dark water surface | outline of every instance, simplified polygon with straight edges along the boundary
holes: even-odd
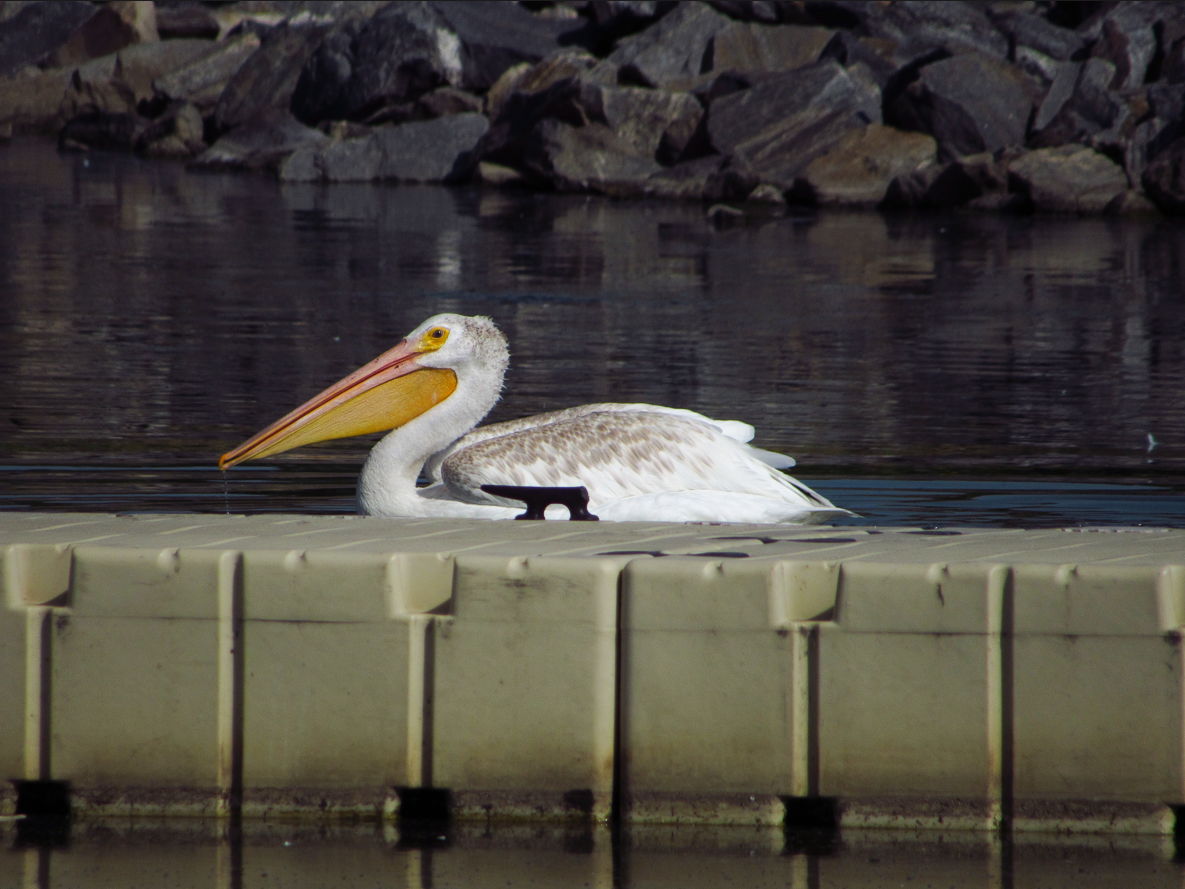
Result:
[[[580,889],[687,889],[728,886],[749,889],[855,889],[1023,887],[1074,889],[1081,887],[1179,888],[1185,872],[1171,838],[1150,836],[1064,836],[1030,833],[1006,842],[976,831],[844,831],[842,835],[785,832],[780,828],[726,827],[637,827],[611,832],[605,827],[522,825],[460,825],[410,833],[393,826],[332,824],[316,827],[244,822],[241,833],[215,823],[137,820],[78,825],[47,842],[35,842],[0,824],[0,886],[45,889],[153,888],[158,889],[318,889],[322,887],[398,887],[402,889],[505,889],[509,887],[574,887]]]
[[[372,439],[332,443],[231,472],[228,489],[214,466],[217,456],[391,345],[428,316],[443,311],[490,314],[511,339],[512,367],[494,421],[601,399],[682,406],[755,424],[760,445],[798,457],[796,475],[875,523],[1008,525],[1185,523],[1185,227],[1178,221],[794,212],[716,229],[698,204],[617,202],[594,198],[430,187],[281,185],[263,176],[187,172],[180,165],[115,155],[62,155],[47,141],[17,140],[0,148],[0,509],[327,511],[352,510],[354,477]]]

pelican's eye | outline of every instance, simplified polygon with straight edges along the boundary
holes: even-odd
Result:
[[[430,351],[438,349],[445,343],[449,335],[449,330],[441,327],[431,329],[422,339],[422,348]]]

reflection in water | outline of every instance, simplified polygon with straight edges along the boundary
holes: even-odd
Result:
[[[841,834],[808,835],[785,833],[779,828],[633,827],[615,833],[603,827],[453,825],[438,836],[409,838],[395,827],[370,824],[301,826],[246,822],[240,831],[215,823],[158,823],[136,820],[75,825],[66,844],[23,841],[0,826],[0,870],[14,886],[85,889],[118,885],[214,889],[269,887],[378,886],[426,889],[522,886],[675,889],[730,886],[812,889],[820,887],[989,887],[1038,886],[1059,889],[1099,884],[1150,887],[1179,886],[1183,874],[1171,838],[1136,836],[1093,836],[1020,835],[1009,841],[978,832],[845,831]]]
[[[697,204],[615,202],[596,198],[429,187],[283,186],[261,177],[187,173],[180,166],[120,156],[59,154],[44,142],[18,140],[0,150],[0,464],[140,469],[181,508],[198,508],[210,483],[181,489],[166,470],[213,465],[218,454],[389,346],[426,317],[440,311],[490,314],[508,334],[515,357],[495,420],[596,400],[649,401],[754,422],[761,445],[798,456],[801,475],[1027,478],[1038,472],[1178,484],[1185,469],[1185,267],[1185,231],[1177,221],[826,213],[771,219],[715,229]],[[288,466],[357,464],[370,443],[351,440],[280,458]],[[75,477],[73,495],[103,494]],[[151,497],[128,508],[161,508]],[[19,484],[0,469],[0,486]],[[288,508],[309,508],[301,495]]]

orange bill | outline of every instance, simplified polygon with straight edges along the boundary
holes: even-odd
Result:
[[[384,431],[402,426],[451,395],[458,384],[453,370],[421,367],[414,360],[422,353],[406,340],[329,388],[220,458],[219,468],[225,470],[244,461],[277,454],[311,443]]]

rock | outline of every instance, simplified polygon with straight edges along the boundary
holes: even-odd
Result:
[[[414,118],[424,120],[459,114],[481,114],[484,104],[483,99],[470,93],[447,86],[443,86],[424,94],[416,103]]]
[[[515,185],[524,183],[525,179],[519,171],[504,166],[483,161],[478,164],[476,179],[481,183],[493,186]]]
[[[1010,189],[1026,196],[1036,210],[1065,213],[1101,213],[1111,201],[1128,191],[1127,177],[1117,163],[1092,149],[1083,146],[1067,145],[1029,152],[1009,164]]]
[[[167,103],[185,101],[203,109],[211,109],[216,105],[228,82],[259,47],[261,42],[258,37],[248,32],[217,45],[217,49],[198,60],[174,72],[159,78],[153,84],[155,94]]]
[[[741,144],[750,142],[769,131],[784,132],[788,121],[795,115],[806,110],[841,111],[864,116],[860,124],[880,121],[880,93],[875,85],[855,77],[833,60],[829,59],[793,71],[771,76],[752,87],[715,99],[710,106],[707,128],[712,147],[722,155],[732,154]]]
[[[675,163],[686,148],[704,115],[703,107],[689,94],[630,87],[591,86],[581,92],[582,103],[591,119],[607,124],[621,138],[628,142],[638,155],[654,158],[667,164]]]
[[[325,119],[367,119],[386,107],[412,104],[424,93],[444,85],[459,85],[462,80],[461,44],[442,16],[425,1],[388,5],[368,20],[350,20],[336,27],[305,63],[292,96],[291,109],[297,118],[311,125]]]
[[[150,123],[136,114],[89,111],[76,116],[63,127],[59,135],[59,147],[64,150],[84,150],[91,149],[129,151]]]
[[[985,198],[990,202],[998,202],[1009,193],[1009,178],[1007,161],[987,152],[956,159],[945,165],[931,181],[918,201],[918,205],[939,209],[977,204],[983,205]]]
[[[262,169],[278,167],[281,161],[302,147],[327,145],[330,141],[324,133],[305,126],[284,110],[272,110],[240,126],[223,136],[191,162],[190,166],[198,168]]]
[[[488,90],[507,69],[523,61],[536,62],[565,45],[572,44],[585,23],[580,19],[546,19],[534,16],[520,5],[499,0],[435,0],[432,6],[444,19],[460,42],[461,50],[462,75],[458,87],[481,92]]]
[[[1055,81],[1035,121],[1045,124],[1039,128],[1035,125],[1031,144],[1038,148],[1051,147],[1073,143],[1088,143],[1102,145],[1120,144],[1123,140],[1122,130],[1130,117],[1130,109],[1122,97],[1109,88],[1115,74],[1115,65],[1095,57],[1078,67],[1076,71],[1068,70]],[[1047,110],[1046,106],[1053,102],[1060,102],[1065,92],[1065,84],[1073,78],[1073,89],[1063,103]]]
[[[471,154],[490,125],[485,117],[479,114],[466,113],[381,129],[374,134],[383,155],[379,178],[419,182],[441,182],[468,177],[476,162]]]
[[[136,151],[150,157],[189,158],[201,152],[206,147],[203,136],[204,122],[199,108],[191,102],[177,102],[146,127],[137,138],[134,146]]]
[[[379,180],[393,180],[417,182],[442,182],[467,177],[473,168],[470,155],[489,125],[483,115],[468,113],[380,128],[367,136],[309,146],[291,155],[280,168],[280,178],[285,181],[361,182]]]
[[[864,35],[892,42],[891,56],[900,68],[927,57],[958,55],[970,52],[981,53],[1002,61],[1008,56],[1009,48],[1008,40],[986,15],[980,4],[941,2],[933,0],[917,0],[917,2],[886,4],[880,10],[870,10],[863,23],[862,30]]]
[[[156,0],[156,17],[157,29],[161,40],[184,38],[213,40],[219,36],[221,29],[218,22],[203,3],[193,0],[174,0],[174,2],[163,2]]]
[[[743,210],[726,204],[718,203],[709,207],[705,215],[712,223],[718,226],[722,226],[743,220],[745,214]]]
[[[117,54],[114,78],[122,83],[139,102],[152,99],[155,94],[154,84],[157,80],[179,71],[220,50],[220,45],[206,40],[180,38],[162,42],[136,44],[125,48]]]
[[[897,176],[890,183],[879,209],[910,209],[924,205],[927,192],[935,180],[943,171],[943,165],[931,164],[920,168],[912,172]]]
[[[488,91],[485,96],[483,110],[491,122],[496,121],[501,114],[510,97],[519,87],[533,67],[530,63],[523,62],[508,68]]]
[[[1111,62],[1115,67],[1115,73],[1109,87],[1115,90],[1123,90],[1136,87],[1144,83],[1145,74],[1158,49],[1158,40],[1153,28],[1159,18],[1159,4],[1143,2],[1123,2],[1108,12],[1103,20],[1101,34],[1091,50],[1091,56]]]
[[[225,87],[218,101],[213,117],[216,132],[224,133],[245,123],[253,123],[266,116],[273,120],[283,120],[288,115],[276,116],[267,113],[280,110],[287,112],[303,67],[328,32],[326,24],[296,24],[285,22],[274,28],[263,38],[259,47],[238,70]]]
[[[708,177],[703,189],[702,199],[709,201],[744,201],[761,183],[760,178],[742,155],[725,160],[715,172]],[[781,190],[782,186],[773,186]]]
[[[717,156],[712,156],[684,162],[652,174],[647,180],[644,187],[644,193],[648,196],[659,198],[685,200],[703,200],[708,184],[719,172],[723,159]]]
[[[516,109],[530,103],[529,97],[537,96],[558,83],[582,76],[597,64],[596,58],[582,51],[562,51],[534,65],[522,63],[507,69],[486,95],[485,112],[492,123],[499,120],[513,96],[517,94]],[[590,81],[589,86],[597,86],[596,82]],[[612,83],[617,83],[614,75]]]
[[[1034,100],[1033,87],[1024,75],[1013,66],[981,53],[970,52],[927,65],[921,69],[918,79],[909,85],[891,102],[886,102],[886,121],[902,129],[924,132],[934,137],[938,143],[940,159],[947,160],[984,151],[996,151],[1006,147],[1023,145]]]
[[[618,67],[622,81],[648,87],[670,89],[687,88],[694,85],[700,75],[711,70],[712,62],[710,51],[712,38],[732,24],[731,20],[717,13],[708,6],[695,3],[680,3],[674,10],[643,32],[621,40],[618,47],[607,60]]]
[[[747,197],[748,202],[773,205],[785,205],[787,202],[785,196],[774,186],[767,184],[757,186]]]
[[[550,184],[558,191],[567,192],[591,191],[611,196],[632,196],[644,194],[649,177],[663,169],[654,160],[637,155],[630,144],[621,139],[607,126],[595,123],[579,128],[552,118],[537,123],[523,158],[524,171],[538,182]]]
[[[938,147],[932,137],[919,133],[906,133],[877,123],[846,134],[831,150],[809,162],[788,196],[791,201],[816,204],[874,207],[882,202],[893,178],[913,173],[920,168],[935,163]]]
[[[1131,189],[1119,195],[1110,202],[1104,210],[1104,215],[1113,216],[1159,215],[1156,205],[1141,192]]]
[[[830,57],[846,67],[860,63],[865,65],[879,87],[883,90],[892,78],[898,74],[901,66],[891,58],[895,44],[891,42],[860,36],[848,31],[837,31],[824,49],[820,57]]]
[[[11,128],[16,132],[57,130],[63,121],[60,114],[64,96],[71,83],[73,71],[56,69],[29,76],[0,79],[0,124]]]
[[[15,15],[0,22],[0,77],[9,77],[25,67],[39,62],[57,49],[97,11],[95,5],[74,0],[47,0],[40,3],[30,3],[21,8]]]
[[[1029,47],[1050,58],[1059,61],[1079,60],[1086,55],[1089,42],[1084,36],[1070,29],[1061,27],[1030,11],[1020,10],[1006,10],[990,17],[994,24],[1016,45],[1018,54],[1021,47]]]
[[[1185,139],[1178,139],[1149,163],[1143,175],[1141,183],[1148,198],[1163,212],[1170,215],[1178,215],[1185,214]]]
[[[825,55],[833,42],[838,43],[835,31],[823,28],[790,25],[772,26],[749,23],[733,22],[714,35],[710,42],[710,57],[706,69],[712,71],[775,72],[797,68],[816,62]]]
[[[157,42],[159,38],[156,27],[154,3],[143,0],[117,0],[102,7],[83,22],[70,38],[50,55],[49,62],[53,67],[70,67],[116,52],[124,47],[138,43]]]

